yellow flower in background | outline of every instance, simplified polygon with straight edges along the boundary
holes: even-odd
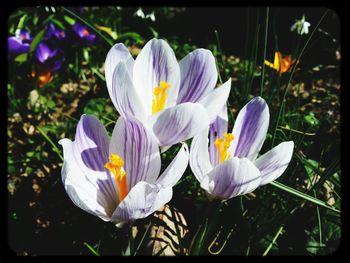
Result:
[[[283,58],[281,52],[276,51],[275,53],[274,62],[273,64],[270,62],[266,60],[264,61],[265,65],[266,65],[281,73],[284,73],[288,71],[292,66],[295,62],[295,59],[291,59],[293,58],[289,55]]]

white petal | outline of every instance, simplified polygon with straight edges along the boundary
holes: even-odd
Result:
[[[163,186],[164,187],[170,186],[174,186],[179,180],[185,171],[188,165],[189,155],[188,145],[184,142],[181,148],[173,160],[168,166],[166,169],[157,180],[157,184],[159,184]]]
[[[158,209],[163,205],[170,201],[172,196],[172,186],[165,188],[144,182],[140,182],[135,185],[124,199],[118,206],[115,210],[112,216],[111,220],[116,222],[123,221],[131,222],[137,219],[144,218],[151,214]]]
[[[209,124],[209,120],[205,110],[201,104],[197,103],[183,103],[170,108],[168,108],[158,113],[151,116],[149,120],[149,125],[152,129],[158,140],[161,146],[167,146],[175,144],[186,140],[192,137],[205,129]]]
[[[120,117],[115,126],[113,132],[109,150],[110,154],[118,154],[124,161],[124,168],[126,172],[128,188],[129,189],[135,186],[138,182],[143,181],[154,183],[158,176],[159,175],[161,163],[159,149],[157,142],[152,133],[148,128],[144,127],[141,122],[136,119],[127,118]]]
[[[167,91],[167,99],[165,107],[169,107],[176,104],[180,81],[180,69],[174,53],[170,46],[163,40],[152,39],[145,45],[136,59],[134,67],[133,80],[135,87],[140,95],[140,96],[145,102],[146,111],[150,116],[152,113],[152,107],[153,89],[160,85],[160,81],[169,83],[171,86]]]
[[[114,105],[122,117],[123,116],[127,117],[134,116],[142,121],[146,121],[146,112],[143,104],[137,93],[133,84],[127,71],[126,65],[124,62],[120,62],[115,68],[113,76],[112,90],[109,89],[111,99]]]
[[[241,110],[238,115],[233,129],[234,141],[232,142],[230,150],[233,155],[241,158],[245,157],[252,161],[254,161],[258,154],[265,140],[269,124],[269,110],[268,106],[263,98],[259,97],[255,97],[248,103]]]
[[[119,62],[125,62],[130,76],[132,80],[132,74],[133,70],[134,60],[131,55],[127,48],[121,43],[118,43],[113,46],[109,51],[106,58],[105,65],[105,76],[108,90],[111,94],[112,86],[112,81],[113,75],[115,68]]]
[[[226,103],[230,92],[231,86],[231,79],[229,79],[229,80],[219,87],[213,90],[204,97],[201,98],[198,102],[202,104],[205,108],[206,109],[210,119],[210,123],[214,122],[217,116],[222,109],[223,107]]]
[[[211,51],[204,49],[196,49],[181,60],[179,63],[181,74],[181,81],[179,95],[177,99],[178,103],[191,102],[197,102],[207,94],[214,89],[217,81],[218,75],[215,62],[215,59]]]
[[[191,144],[190,153],[190,159],[189,159],[191,170],[192,168],[193,173],[199,182],[201,182],[204,176],[210,172],[213,168],[209,159],[208,146],[208,128],[202,132],[194,137]]]
[[[260,157],[254,162],[257,167],[261,172],[262,180],[260,184],[263,185],[267,184],[273,181],[279,177],[286,169],[293,155],[294,143],[292,140],[287,142],[283,142],[278,145]]]
[[[107,221],[112,213],[116,205],[109,200],[107,191],[100,190],[102,184],[94,183],[87,179],[87,176],[78,164],[77,164],[72,140],[67,139],[63,139],[58,142],[62,145],[64,154],[64,162],[61,173],[62,173],[62,182],[68,195],[75,205],[89,213],[99,217],[104,220]],[[103,175],[103,172],[100,172],[101,176],[101,182],[106,180],[106,175]],[[103,185],[108,185],[104,181]],[[89,172],[88,176],[92,174]]]
[[[261,179],[260,172],[255,166],[252,162],[245,158],[239,159],[241,158],[234,157],[218,165],[207,175],[203,179],[201,183],[201,187],[205,190],[211,195],[217,198],[224,200],[251,192],[257,188],[260,184]]]

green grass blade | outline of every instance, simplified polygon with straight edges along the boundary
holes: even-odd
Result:
[[[266,53],[267,43],[268,34],[269,20],[269,7],[267,7],[266,12],[265,32],[264,47],[263,59],[262,64],[262,73],[261,80],[260,93],[261,98],[262,96],[264,84],[265,66]]]
[[[55,144],[41,128],[37,126],[38,131],[39,131],[46,140],[52,145],[53,149],[58,155],[62,161],[64,160],[63,156],[62,156],[60,151],[56,144]]]
[[[91,246],[86,242],[83,243],[94,255],[99,256],[101,255]]]
[[[285,88],[283,98],[280,106],[279,109],[278,115],[273,134],[272,140],[272,144],[271,149],[274,145],[276,134],[277,129],[279,125],[280,117],[281,119],[282,110],[284,106],[285,102],[285,100],[292,77],[293,78],[296,67],[302,56],[304,52],[304,51],[308,45],[314,34],[319,27],[319,26],[328,12],[329,10],[327,9],[320,19],[319,21],[312,32],[311,33],[304,46],[303,47],[296,60],[296,62],[293,66],[287,83]]]
[[[283,184],[276,181],[272,182],[271,181],[271,185],[296,196],[310,202],[319,206],[321,206],[339,214],[341,213],[341,211],[334,207],[330,206],[325,202],[323,201],[308,195],[301,192]]]

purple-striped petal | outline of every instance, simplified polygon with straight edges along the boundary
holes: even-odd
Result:
[[[254,161],[258,154],[264,142],[267,132],[269,124],[269,109],[264,99],[260,97],[256,97],[245,105],[239,113],[235,122],[233,130],[233,134],[235,138],[231,145],[231,153],[235,156],[242,158],[244,157],[250,159],[248,160]]]
[[[222,138],[224,133],[226,133],[228,128],[228,122],[227,105],[225,104],[221,111],[219,113],[215,121],[210,125],[209,134],[209,154],[210,160],[212,165],[215,166],[220,163],[219,162],[219,153],[214,143],[217,138]]]
[[[144,181],[150,183],[154,183],[159,175],[161,164],[159,149],[158,145],[151,131],[144,127],[141,122],[133,118],[127,118],[120,117],[115,125],[112,136],[109,151],[110,154],[118,154],[124,161],[124,168],[126,172],[127,182],[129,192],[139,181]]]
[[[215,59],[213,55],[209,50],[203,49],[198,49],[190,53],[179,62],[180,69],[181,75],[181,81],[178,99],[177,98],[177,103],[192,102],[197,102],[203,97],[213,90],[217,81],[218,75],[215,62]]]
[[[199,182],[201,182],[204,176],[210,172],[213,168],[209,158],[208,147],[208,128],[202,132],[195,136],[194,137],[191,144],[190,153],[190,157],[189,161],[191,169],[193,173]]]
[[[114,178],[103,166],[108,160],[109,139],[106,131],[104,127],[95,116],[82,115],[77,127],[74,143],[68,139],[64,139],[59,142],[63,147],[64,153],[64,169],[62,169],[62,179],[67,190],[68,184],[70,190],[67,192],[76,204],[82,202],[86,199],[83,195],[90,196],[92,201],[96,200],[100,206],[104,208],[107,215],[110,216],[118,202],[117,195],[117,189]]]
[[[206,96],[202,97],[198,102],[202,104],[206,110],[208,114],[210,119],[210,123],[213,123],[224,105],[226,105],[227,100],[230,92],[231,86],[231,79],[230,79],[225,82],[225,83],[209,92]]]
[[[273,181],[279,177],[286,169],[293,155],[294,143],[292,140],[287,142],[283,142],[278,145],[257,159],[254,163],[261,172],[262,180],[260,185],[265,185]]]
[[[163,186],[163,187],[174,186],[179,180],[185,171],[188,165],[189,155],[188,145],[184,142],[181,148],[173,160],[168,166],[166,169],[160,176],[157,180],[156,183]]]
[[[160,81],[169,83],[171,86],[167,91],[167,98],[165,108],[176,104],[179,89],[180,79],[180,69],[174,53],[170,46],[163,40],[152,39],[145,45],[135,60],[133,76],[133,82],[138,92],[145,102],[147,114],[152,115],[152,107],[153,89],[160,85]]]
[[[125,62],[119,62],[114,71],[113,75],[112,84],[112,88],[108,90],[112,101],[121,116],[128,117],[133,116],[137,118],[142,121],[146,120],[146,113],[142,102],[139,97],[131,80]]]
[[[116,67],[119,63],[120,62],[125,62],[130,76],[130,79],[132,79],[134,60],[131,55],[128,49],[121,43],[117,43],[110,49],[106,57],[105,64],[105,76],[108,89],[110,93],[112,89],[112,84],[113,74]]]
[[[186,140],[192,137],[205,129],[209,124],[209,120],[206,111],[203,106],[198,103],[183,103],[166,109],[158,113],[151,116],[149,121],[154,133],[156,136],[161,146],[166,146],[175,144]]]
[[[112,216],[112,221],[117,222],[124,221],[129,222],[146,217],[152,213],[171,200],[172,194],[172,186],[165,188],[144,182],[140,182],[134,186],[122,202],[118,206],[115,210]]]
[[[64,158],[64,163],[62,169],[62,182],[67,193],[70,198],[75,205],[87,212],[96,216],[97,216],[106,221],[108,221],[114,210],[117,205],[111,202],[105,192],[101,190],[97,183],[92,183],[90,179],[89,181],[83,169],[77,164],[76,159],[74,152],[74,143],[68,139],[62,139],[59,143],[63,146]],[[100,183],[105,183],[103,179],[101,179]]]
[[[245,158],[240,158],[234,157],[216,166],[209,174],[205,176],[201,182],[201,187],[209,193],[212,197],[224,200],[251,192],[257,188],[260,184],[261,179],[260,172],[255,166],[252,162]]]

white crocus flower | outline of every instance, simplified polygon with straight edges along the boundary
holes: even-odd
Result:
[[[227,119],[227,108],[225,106],[215,122],[207,130],[193,138],[190,151],[190,166],[195,176],[198,180],[202,188],[207,192],[210,199],[218,198],[216,199],[226,200],[236,196],[245,194],[253,191],[258,187],[269,183],[278,178],[286,169],[291,159],[294,145],[293,141],[283,142],[258,158],[258,154],[264,142],[267,133],[269,122],[269,110],[265,101],[260,97],[256,97],[249,102],[238,114],[232,133],[227,133],[228,124]],[[208,141],[208,132],[210,132],[209,137]]]
[[[210,50],[198,49],[190,53],[178,63],[172,49],[164,40],[152,39],[143,47],[135,61],[124,44],[119,43],[113,46],[107,55],[105,65],[105,74],[108,89],[112,102],[122,117],[134,116],[152,130],[163,149],[182,141],[186,140],[203,131],[209,124],[215,120],[216,116],[226,102],[231,88],[231,80],[229,80],[220,87],[215,88],[218,76],[214,58]]]
[[[305,20],[305,17],[304,14],[300,20],[296,20],[296,22],[292,25],[291,30],[291,31],[295,31],[296,30],[299,35],[308,34],[309,30],[309,28],[311,24]]]
[[[172,188],[183,174],[188,164],[188,147],[184,143],[176,156],[163,173],[159,176],[161,165],[159,147],[152,133],[137,120],[120,117],[115,125],[111,140],[104,127],[96,117],[83,115],[78,124],[74,142],[66,138],[58,142],[63,146],[64,160],[62,171],[62,179],[66,192],[74,203],[82,209],[104,220],[119,224],[126,222],[131,222],[137,219],[146,217],[171,200],[172,196]]]

